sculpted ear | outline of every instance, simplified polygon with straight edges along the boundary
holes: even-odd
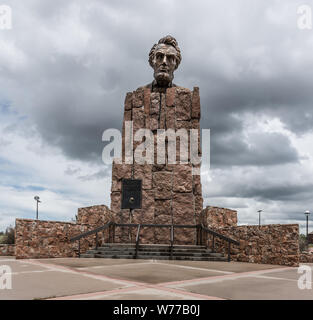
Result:
[[[157,44],[154,44],[150,51],[149,56],[149,62],[150,66],[154,69],[155,57],[155,51]]]
[[[178,58],[174,58],[176,59],[175,70],[177,70],[179,65],[179,63],[177,59]]]
[[[181,61],[181,57],[180,60],[178,56],[176,56],[175,60],[176,58],[176,63],[175,70],[178,69],[179,66]]]

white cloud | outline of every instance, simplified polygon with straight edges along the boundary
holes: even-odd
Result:
[[[0,122],[0,135],[4,137],[11,143],[1,144],[0,161],[1,165],[0,174],[2,178],[0,184],[0,230],[6,228],[8,224],[14,224],[14,220],[19,217],[30,218],[35,218],[35,205],[34,196],[39,195],[42,201],[40,205],[40,219],[67,221],[75,216],[78,207],[100,204],[110,205],[110,174],[94,179],[82,181],[82,177],[93,175],[102,170],[107,170],[105,166],[93,165],[77,160],[69,161],[58,148],[46,145],[33,128],[25,128],[23,122],[11,124],[15,129],[8,130],[8,120]],[[33,135],[22,135],[26,132]]]

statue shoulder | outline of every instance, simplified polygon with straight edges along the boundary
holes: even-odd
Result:
[[[140,91],[146,89],[152,89],[152,83],[149,83],[149,84],[142,86],[138,87],[135,91]]]
[[[158,88],[154,87],[153,83],[153,82],[146,85],[138,87],[135,91],[144,91],[146,89],[155,90],[159,90]],[[172,87],[173,87],[179,92],[185,92],[190,93],[194,90],[189,90],[191,89],[187,88],[173,84]]]
[[[191,90],[188,88],[187,88],[180,86],[176,86],[176,91],[181,92],[186,92],[190,93],[193,91]]]

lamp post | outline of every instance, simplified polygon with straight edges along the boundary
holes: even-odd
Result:
[[[259,228],[261,224],[261,212],[264,210],[259,210],[257,211],[259,214]]]
[[[39,196],[35,196],[34,199],[37,203],[36,204],[36,220],[38,220],[38,203],[42,202],[39,200],[41,198]]]
[[[306,235],[307,247],[308,245],[308,218],[310,213],[311,212],[307,210],[306,212],[305,210],[306,222]]]

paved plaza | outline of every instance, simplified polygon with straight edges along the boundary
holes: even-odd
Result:
[[[57,258],[59,259],[17,260],[12,257],[0,257],[0,265],[10,265],[12,272],[12,290],[0,290],[0,299],[41,299],[90,300],[180,300],[253,299],[313,299],[313,290],[299,290],[297,283],[299,276],[297,268],[269,265],[233,262],[177,261],[99,259]]]

